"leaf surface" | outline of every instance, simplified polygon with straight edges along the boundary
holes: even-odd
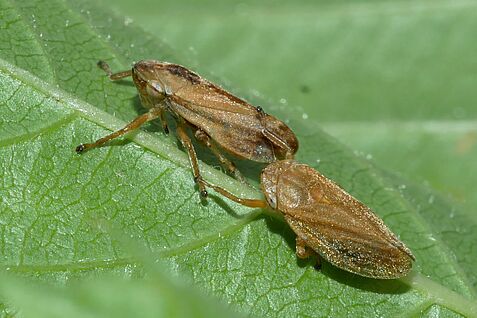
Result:
[[[105,224],[118,228],[124,235],[146,245],[151,255],[164,261],[171,271],[192,281],[196,286],[228,302],[234,309],[259,316],[319,315],[326,316],[378,316],[447,313],[451,315],[476,315],[477,310],[474,303],[476,278],[471,267],[477,257],[474,246],[462,242],[476,242],[475,219],[458,209],[445,204],[427,205],[430,190],[417,188],[411,193],[404,193],[401,184],[412,185],[375,167],[373,163],[355,154],[319,129],[315,121],[303,119],[301,110],[285,104],[275,105],[259,96],[249,95],[249,99],[285,121],[296,131],[301,143],[298,159],[315,167],[374,209],[413,251],[417,258],[414,274],[404,280],[382,281],[362,278],[343,272],[325,263],[322,271],[316,271],[309,263],[297,261],[294,252],[294,234],[282,221],[260,210],[248,209],[216,196],[203,205],[194,186],[186,155],[177,147],[174,136],[165,137],[159,132],[141,132],[129,137],[133,142],[121,142],[77,156],[73,151],[77,144],[95,139],[119,127],[142,111],[134,87],[126,83],[111,83],[95,65],[98,59],[110,60],[113,70],[126,70],[134,60],[153,58],[186,64],[183,53],[175,53],[155,37],[134,26],[128,18],[112,15],[108,10],[90,2],[34,1],[28,3],[2,0],[0,4],[1,14],[0,91],[0,171],[2,180],[0,205],[1,261],[4,268],[30,279],[36,278],[59,285],[110,275],[124,277],[142,276],[141,271],[132,266],[131,253],[106,229]],[[220,171],[203,164],[204,177],[244,196],[259,196],[258,191],[235,182]],[[446,228],[435,220],[447,218],[452,210],[455,216]],[[256,172],[254,164],[241,163],[246,175]],[[431,213],[437,219],[430,221],[425,213]]]

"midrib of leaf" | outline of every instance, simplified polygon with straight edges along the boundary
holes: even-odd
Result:
[[[115,258],[117,259],[104,260],[86,261],[82,261],[57,264],[45,265],[3,265],[2,268],[7,271],[11,272],[20,273],[29,273],[33,272],[41,274],[60,272],[66,272],[89,271],[100,268],[103,269],[110,269],[119,267],[123,267],[127,265],[132,265],[136,263],[136,260],[132,258]]]
[[[0,60],[0,69],[13,78],[17,79],[48,96],[62,102],[72,109],[78,112],[80,116],[100,126],[113,131],[123,126],[123,122],[83,101],[76,99],[69,94],[50,85],[38,78],[23,70],[17,68],[4,60]],[[427,295],[429,299],[448,308],[467,315],[477,315],[477,308],[473,302],[443,286],[425,277],[421,274],[417,273],[401,280],[405,283]],[[129,264],[134,264],[134,260],[126,258],[121,258],[114,260],[107,260],[88,262],[81,262],[51,265],[19,265],[3,266],[9,270],[21,272],[32,272],[80,271],[84,271],[96,268],[112,268]],[[260,210],[250,214],[233,224],[216,233],[211,234],[178,247],[160,251],[157,256],[170,257],[186,253],[237,231],[261,215],[264,211]],[[140,132],[129,138],[136,143],[146,148],[167,160],[187,168],[189,164],[186,155],[175,147],[160,141],[152,135],[145,132]],[[225,186],[231,188],[232,186],[245,196],[256,197],[260,196],[258,191],[235,181],[209,166],[201,164],[202,171],[207,178]],[[403,198],[396,198],[410,210],[414,210]],[[419,219],[416,210],[413,214],[420,223],[424,221]],[[51,127],[61,127],[55,122]],[[375,179],[382,183],[382,179],[375,177]],[[36,136],[35,132],[27,135]],[[17,140],[24,140],[21,135]],[[64,118],[58,122],[64,122]],[[367,165],[363,161],[361,165]],[[455,263],[453,267],[459,267]]]

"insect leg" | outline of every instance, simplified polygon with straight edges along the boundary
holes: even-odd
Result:
[[[169,134],[169,130],[165,116],[165,113],[163,109],[160,113],[160,118],[163,130],[166,135]]]
[[[211,138],[203,131],[198,128],[195,133],[196,139],[203,143],[207,147],[211,150],[211,151],[219,160],[222,165],[237,179],[241,182],[247,184],[247,182],[240,172],[236,167],[234,163],[225,157],[216,146],[216,145],[211,142]]]
[[[255,199],[246,199],[238,197],[227,190],[221,187],[212,184],[205,180],[202,180],[203,183],[209,187],[213,189],[229,199],[245,206],[251,207],[264,208],[269,206],[265,200]]]
[[[296,253],[297,257],[302,258],[300,259],[305,259],[309,257],[314,254],[314,251],[308,248],[305,241],[299,236],[297,236],[296,239]]]
[[[151,108],[148,112],[137,117],[123,128],[112,133],[104,137],[99,139],[93,143],[81,144],[76,147],[76,152],[80,153],[90,149],[95,148],[102,145],[108,141],[121,136],[129,132],[138,128],[145,123],[152,120],[156,119],[160,114],[160,110],[157,108]]]
[[[107,73],[108,77],[112,80],[118,80],[127,77],[132,76],[132,71],[130,70],[119,72],[113,74],[108,63],[104,61],[101,60],[97,62],[98,67],[100,68]]]
[[[318,270],[321,266],[321,257],[313,250],[307,246],[305,240],[303,240],[300,236],[296,236],[296,254],[298,258],[303,259],[309,258],[310,256],[315,255],[316,255],[316,262],[314,266]]]
[[[204,198],[206,198],[208,194],[205,188],[205,185],[201,177],[199,167],[197,156],[193,145],[191,140],[186,131],[183,123],[178,120],[176,131],[177,131],[177,135],[181,142],[184,148],[187,150],[194,177],[194,181],[198,184],[200,195]]]

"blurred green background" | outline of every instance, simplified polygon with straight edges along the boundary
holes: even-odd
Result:
[[[299,106],[303,117],[319,122],[323,129],[368,158],[373,158],[379,165],[401,173],[408,179],[430,185],[475,211],[477,184],[477,41],[473,40],[477,31],[477,1],[239,1],[167,1],[139,0],[133,2],[121,0],[109,5],[129,17],[128,23],[138,24],[167,42],[199,71],[211,72],[229,82],[231,86],[247,89],[253,94],[259,94],[279,104]]]

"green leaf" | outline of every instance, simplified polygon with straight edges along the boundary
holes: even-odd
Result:
[[[314,270],[310,263],[298,261],[294,253],[294,234],[283,222],[260,210],[247,209],[217,196],[202,204],[195,188],[186,156],[177,146],[174,136],[165,137],[159,132],[141,132],[129,137],[132,142],[118,143],[77,156],[73,147],[82,142],[90,141],[122,126],[142,111],[133,85],[111,83],[95,65],[98,59],[110,60],[113,70],[126,70],[135,59],[152,58],[191,65],[183,56],[162,44],[159,31],[154,37],[140,29],[128,18],[112,15],[109,9],[90,2],[56,1],[28,3],[0,0],[0,86],[0,170],[2,182],[0,189],[0,251],[2,266],[29,279],[62,285],[77,281],[100,291],[103,285],[132,293],[150,283],[146,274],[143,281],[129,284],[103,277],[143,277],[142,271],[131,265],[136,263],[128,249],[107,230],[107,224],[148,247],[150,257],[162,259],[176,276],[184,277],[200,288],[228,302],[233,309],[257,316],[321,315],[325,316],[460,315],[477,315],[475,300],[476,278],[471,267],[477,260],[477,253],[471,243],[476,241],[475,217],[443,201],[429,189],[423,189],[384,172],[319,129],[314,118],[303,119],[303,109],[282,103],[277,106],[260,96],[249,94],[248,99],[290,123],[301,142],[298,159],[315,167],[374,209],[414,252],[417,259],[413,274],[404,280],[382,281],[362,278],[339,270],[325,263],[321,272]],[[237,183],[218,170],[204,164],[201,168],[206,178],[245,197],[258,196],[258,191]],[[249,51],[244,49],[229,56],[233,66],[248,65],[239,52]],[[256,164],[244,162],[240,165],[248,176],[256,172]],[[252,79],[245,85],[239,81],[234,85],[243,89],[256,87]],[[3,295],[8,300],[15,284],[8,284]],[[213,68],[201,64],[198,68],[207,76]],[[188,28],[198,28],[193,20],[184,19]],[[236,71],[244,80],[249,74],[239,67]],[[435,195],[436,200],[429,204],[429,195]],[[252,64],[256,66],[264,61],[256,60]],[[308,84],[310,76],[302,78]]]

